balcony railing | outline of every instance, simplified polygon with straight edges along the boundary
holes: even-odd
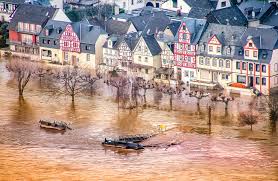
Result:
[[[35,43],[31,42],[23,42],[11,40],[9,40],[7,38],[6,43],[6,44],[13,45],[19,45],[31,47],[38,47],[39,45]]]

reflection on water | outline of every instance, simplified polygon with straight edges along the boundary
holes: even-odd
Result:
[[[213,108],[211,134],[209,134],[207,105],[206,100],[202,100],[200,108],[196,106],[196,100],[189,98],[179,98],[174,101],[174,111],[169,111],[169,98],[161,95],[148,95],[147,100],[148,104],[159,104],[158,108],[152,108],[132,110],[118,110],[117,106],[109,96],[99,96],[100,90],[95,97],[79,96],[74,106],[69,99],[64,97],[54,98],[48,92],[46,86],[33,82],[27,87],[24,101],[17,98],[16,86],[6,71],[2,62],[0,66],[0,180],[54,180],[58,178],[65,180],[195,180],[278,180],[278,142],[276,130],[276,125],[270,125],[267,119],[261,119],[252,132],[247,128],[238,127],[237,116],[238,111],[247,109],[251,99],[247,97],[239,97],[229,105],[228,111],[224,111],[224,106],[218,103]],[[182,134],[185,140],[182,144],[166,148],[150,148],[139,152],[103,147],[100,142],[106,137],[113,137],[129,134],[152,133],[157,130],[157,124],[165,124],[169,128],[178,128],[176,134]],[[40,129],[37,123],[39,119],[50,119],[67,121],[71,123],[74,129],[63,134],[51,131]],[[263,101],[259,100],[257,108],[264,115]],[[111,89],[103,94],[109,94]]]

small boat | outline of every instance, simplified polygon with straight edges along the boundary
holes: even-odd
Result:
[[[128,135],[126,136],[121,136],[119,137],[119,141],[131,142],[135,143],[139,143],[151,137],[150,135]]]
[[[119,147],[117,148],[131,149],[135,150],[144,149],[144,146],[140,144],[131,142],[116,140],[107,139],[105,138],[104,142],[102,142],[103,145],[108,146]]]
[[[67,129],[71,130],[71,126],[70,128],[69,125],[67,123],[60,121],[52,121],[44,120],[40,120],[39,123],[41,128],[52,129],[58,130],[61,131],[66,131],[66,129]]]

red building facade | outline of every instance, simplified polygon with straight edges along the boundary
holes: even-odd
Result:
[[[191,42],[191,34],[186,26],[186,24],[187,23],[183,22],[180,27],[178,33],[178,41],[179,42],[175,43],[174,52],[175,64],[177,67],[181,67],[195,69],[196,67],[196,45],[192,45]]]
[[[71,25],[67,25],[64,32],[62,34],[60,40],[60,47],[62,51],[67,52],[75,52],[80,53],[80,41],[77,35],[74,31]]]

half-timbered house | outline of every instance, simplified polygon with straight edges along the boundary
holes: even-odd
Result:
[[[196,79],[196,52],[198,47],[198,43],[200,38],[204,31],[207,25],[206,21],[201,19],[188,18],[184,18],[180,26],[177,36],[178,36],[177,41],[175,44],[174,52],[175,62],[175,73],[177,74],[177,78],[178,80],[182,80],[184,82],[188,82],[191,80]]]

